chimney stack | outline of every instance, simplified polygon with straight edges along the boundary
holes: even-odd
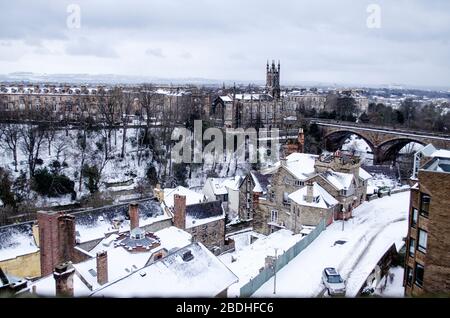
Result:
[[[75,235],[75,219],[73,216],[61,213],[55,212],[38,211],[37,216],[39,231],[40,262],[41,266],[41,275],[44,276],[51,274],[57,264],[73,260],[74,254],[74,248],[76,244]]]
[[[54,270],[53,275],[55,280],[56,288],[56,297],[74,297],[73,279],[75,270],[74,269],[70,262],[66,262],[56,266]]]
[[[59,215],[55,212],[37,211],[37,217],[39,232],[40,261],[41,271],[41,276],[45,276],[51,274],[56,264],[58,264],[58,222],[57,220]]]
[[[58,258],[58,263],[68,262],[69,261],[73,261],[74,257],[74,248],[76,244],[75,229],[75,217],[71,215],[60,215],[58,218],[59,253]]]
[[[308,203],[312,203],[314,195],[313,192],[313,183],[310,181],[308,181],[307,184],[307,191],[306,200]]]
[[[139,208],[138,203],[134,202],[129,204],[129,208],[130,226],[130,231],[132,231],[134,229],[139,227]]]
[[[179,228],[183,230],[186,228],[186,196],[175,194],[174,197],[174,216],[173,223],[174,221],[174,226]]]
[[[97,269],[97,282],[101,285],[105,285],[108,281],[108,266],[107,253],[106,251],[102,251],[97,253],[96,257]]]

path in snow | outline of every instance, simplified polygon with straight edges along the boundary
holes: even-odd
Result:
[[[358,268],[359,264],[365,263],[365,252],[370,245],[369,251],[382,255],[385,251],[384,245],[394,243],[402,240],[407,227],[406,221],[401,221],[408,216],[409,198],[409,192],[396,194],[369,202],[365,202],[354,210],[354,218],[345,222],[345,228],[342,232],[342,222],[338,221],[331,225],[308,247],[277,273],[277,297],[313,297],[319,295],[323,292],[323,286],[321,282],[321,275],[324,268],[329,266],[339,268],[344,279]],[[258,297],[273,297],[273,277],[252,295]],[[388,227],[397,228],[392,224],[400,224],[402,231],[389,230],[390,234],[380,247],[377,239]],[[346,241],[341,245],[335,242],[339,240]]]

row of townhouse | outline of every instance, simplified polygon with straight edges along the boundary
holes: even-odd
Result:
[[[164,120],[179,122],[186,120],[189,112],[183,111],[194,107],[198,108],[198,111],[203,113],[209,107],[210,101],[209,94],[195,90],[165,89],[147,89],[143,87],[130,87],[126,88],[97,86],[99,87],[41,85],[23,86],[25,85],[12,86],[0,85],[0,111],[5,118],[18,119],[35,114],[45,113],[46,117],[51,116],[55,120],[90,118],[94,120],[119,120],[123,114],[148,116],[147,111],[155,123]],[[123,92],[132,97],[124,104],[125,100],[120,97]]]

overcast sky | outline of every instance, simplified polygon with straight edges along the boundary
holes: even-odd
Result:
[[[225,80],[264,80],[266,59],[281,59],[281,83],[312,81],[332,83],[385,84],[396,83],[427,86],[450,86],[450,0],[388,0],[384,1],[346,0],[174,0],[120,1],[92,0],[74,1],[15,0],[0,2],[0,74],[13,72],[117,74],[171,78],[198,77]],[[381,28],[367,28],[368,4],[379,4],[381,9]],[[67,11],[69,4],[79,4],[81,28],[68,28],[67,21],[70,15]]]

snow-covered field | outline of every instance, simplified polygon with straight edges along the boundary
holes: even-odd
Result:
[[[140,181],[146,179],[146,173],[149,163],[152,161],[158,173],[164,169],[163,164],[157,164],[153,159],[153,149],[144,149],[141,161],[138,160],[137,143],[139,129],[133,128],[128,128],[125,146],[125,158],[120,157],[122,147],[123,129],[118,129],[111,134],[111,149],[108,154],[110,158],[104,165],[101,175],[100,186],[100,192],[108,193],[120,200],[124,199],[139,185]],[[37,165],[36,169],[50,166],[57,159],[61,165],[60,172],[75,182],[76,200],[90,194],[83,181],[79,189],[79,176],[81,169],[81,151],[77,137],[80,133],[76,130],[60,130],[55,133],[54,139],[49,144],[46,138],[40,148],[39,157],[43,161],[42,165]],[[207,164],[195,167],[186,181],[189,187],[201,187],[211,172],[220,177],[243,175],[251,165],[245,163],[238,165],[233,154],[223,163]],[[90,131],[87,135],[86,157],[83,163],[99,167],[103,165],[104,152],[103,133],[99,131]],[[28,173],[27,157],[19,143],[18,152],[18,172],[14,171],[13,153],[7,148],[0,148],[0,166],[8,169],[14,179],[18,177],[21,170]],[[40,196],[31,190],[29,197],[36,205],[40,207],[71,204],[75,202],[68,196],[53,198],[48,198]],[[118,183],[117,185],[108,187],[105,183]],[[169,152],[166,159],[171,160]],[[167,163],[167,169],[171,165]]]
[[[336,267],[344,279],[348,281],[348,295],[354,295],[365,280],[364,275],[372,270],[378,260],[393,243],[402,244],[402,240],[407,232],[407,221],[410,192],[403,192],[369,202],[365,202],[354,210],[354,217],[350,220],[346,221],[343,228],[342,221],[337,221],[320,234],[318,238],[288,264],[277,273],[277,297],[314,297],[320,295],[324,290],[321,280],[322,271],[326,267]],[[274,282],[272,278],[261,287],[253,296],[258,297],[273,297],[273,288]],[[239,271],[245,269],[231,268],[239,277]]]

